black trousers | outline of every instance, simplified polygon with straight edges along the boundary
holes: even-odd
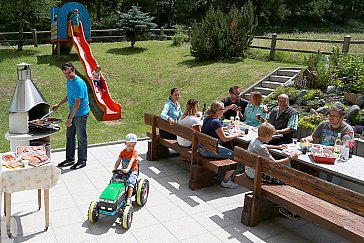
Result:
[[[159,133],[162,138],[171,139],[177,139],[177,136],[173,134],[168,132],[161,129],[159,129]]]

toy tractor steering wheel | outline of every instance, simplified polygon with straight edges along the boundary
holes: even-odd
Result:
[[[116,169],[118,170],[113,170],[112,173],[114,174],[123,175],[124,174],[122,170],[120,169]]]

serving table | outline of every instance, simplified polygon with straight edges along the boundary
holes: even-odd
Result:
[[[11,237],[10,227],[11,205],[11,194],[15,192],[37,189],[38,191],[38,204],[39,210],[41,203],[41,189],[44,193],[45,222],[45,230],[47,230],[49,226],[49,189],[57,184],[57,182],[61,174],[60,170],[50,163],[39,167],[28,166],[24,168],[10,169],[3,167],[0,176],[0,191],[4,193],[4,199],[6,219],[6,228],[8,237]]]

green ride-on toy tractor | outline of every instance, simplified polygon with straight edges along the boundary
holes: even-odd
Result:
[[[129,229],[131,226],[133,215],[133,209],[132,205],[126,205],[127,193],[127,184],[126,175],[120,170],[114,170],[112,179],[111,179],[109,184],[104,190],[100,196],[99,201],[91,201],[88,211],[88,218],[90,222],[96,222],[98,219],[100,214],[111,216],[115,216],[117,214],[120,219],[120,223],[125,229]],[[138,177],[133,193],[133,197],[135,194],[136,201],[138,205],[143,206],[146,204],[148,198],[149,190],[149,181],[146,179],[139,179]]]

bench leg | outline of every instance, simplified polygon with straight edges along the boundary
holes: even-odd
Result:
[[[265,199],[258,199],[254,200],[253,196],[253,192],[250,192],[245,195],[243,211],[242,212],[241,223],[248,226],[253,226],[259,223],[260,222],[276,217],[278,214],[278,210],[274,205],[273,203]]]
[[[205,167],[197,165],[191,165],[190,172],[189,187],[192,191],[198,189],[215,185],[219,182],[218,178],[216,173],[210,170]]]
[[[155,146],[154,147],[151,141],[148,142],[147,160],[150,161],[156,161],[156,160],[165,158],[174,157],[173,155],[171,156],[169,148],[166,147],[160,144],[158,144]]]

